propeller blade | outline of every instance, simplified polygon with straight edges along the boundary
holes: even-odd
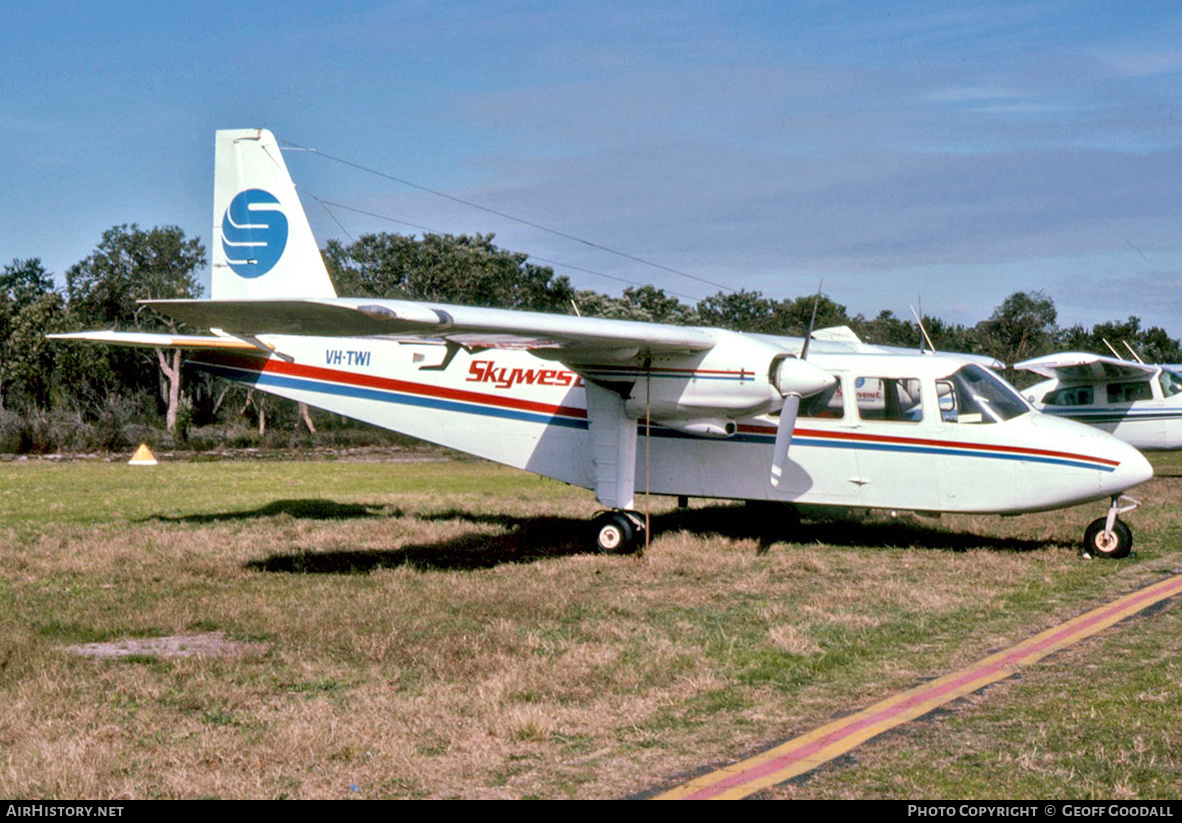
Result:
[[[800,355],[800,360],[807,360],[808,352],[814,329],[819,302],[822,293],[823,283],[823,278],[819,284],[818,291],[814,299],[811,317]]]
[[[800,395],[793,393],[785,397],[778,424],[771,468],[770,482],[773,487],[778,487],[781,481],[786,460],[793,433],[801,399]]]

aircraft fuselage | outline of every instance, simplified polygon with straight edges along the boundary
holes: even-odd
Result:
[[[705,436],[683,419],[652,424],[647,444],[644,407],[683,408],[678,402],[706,404],[711,396],[766,396],[767,375],[739,363],[725,367],[696,358],[658,358],[644,376],[612,366],[579,368],[588,378],[619,388],[637,420],[636,490],[659,494],[943,512],[1007,513],[1050,509],[1111,496],[1151,477],[1152,469],[1135,449],[1100,431],[1030,411],[995,423],[955,410],[943,378],[956,367],[937,358],[814,353],[809,361],[839,378],[839,391],[799,415],[784,479],[777,488],[769,484],[767,472],[777,428],[775,410],[733,418],[733,434]],[[585,378],[562,364],[516,350],[451,351],[441,343],[370,338],[333,338],[273,335],[264,339],[285,357],[258,357],[199,352],[190,358],[190,365],[288,398],[458,450],[586,488],[596,488],[595,455],[590,436]]]

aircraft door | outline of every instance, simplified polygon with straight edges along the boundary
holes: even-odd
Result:
[[[1107,383],[1105,395],[1115,425],[1109,430],[1115,435],[1140,448],[1162,448],[1165,442],[1166,431],[1162,411],[1162,387],[1158,381],[1137,380]]]
[[[838,383],[824,392],[802,400],[784,475],[779,490],[790,495],[810,494],[818,501],[853,505],[857,503],[860,491],[856,452],[850,446],[849,435],[857,430],[857,419],[845,388],[851,379],[848,375],[834,373]]]
[[[999,395],[981,370],[969,369],[934,381],[938,410],[938,431],[945,448],[937,469],[944,508],[951,510],[1012,508],[1017,498],[1016,484],[1018,463],[1008,458],[1002,446],[1004,436],[995,425],[1020,409],[1005,407],[1005,395]]]
[[[856,416],[858,421],[856,454],[860,505],[875,507],[924,511],[941,509],[940,457],[930,418],[934,412],[929,410],[931,391],[924,388],[920,378],[872,375],[861,375],[854,380]]]

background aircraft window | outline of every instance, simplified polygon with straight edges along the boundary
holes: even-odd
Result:
[[[1108,384],[1107,397],[1109,403],[1128,403],[1136,401],[1152,399],[1152,391],[1148,381],[1136,381],[1138,382]]]
[[[936,385],[942,421],[973,424],[1002,422],[1030,411],[1030,406],[1006,383],[985,368],[971,364],[963,367],[948,377],[938,380]]]
[[[844,401],[840,377],[834,386],[819,394],[802,400],[797,417],[838,419],[844,418]]]
[[[1066,406],[1075,406],[1092,405],[1094,401],[1094,391],[1092,386],[1076,386],[1078,387],[1061,388],[1048,393],[1043,399],[1043,403],[1047,405]]]
[[[858,409],[861,419],[900,422],[919,422],[922,418],[922,405],[919,379],[912,378],[858,377],[855,384]]]
[[[1163,397],[1170,397],[1182,392],[1182,375],[1167,369],[1163,369],[1159,377],[1159,381],[1162,389]]]

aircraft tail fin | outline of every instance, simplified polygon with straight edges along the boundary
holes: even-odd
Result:
[[[217,130],[216,139],[211,298],[218,299],[262,298],[331,298],[337,296],[274,135],[266,129]]]

